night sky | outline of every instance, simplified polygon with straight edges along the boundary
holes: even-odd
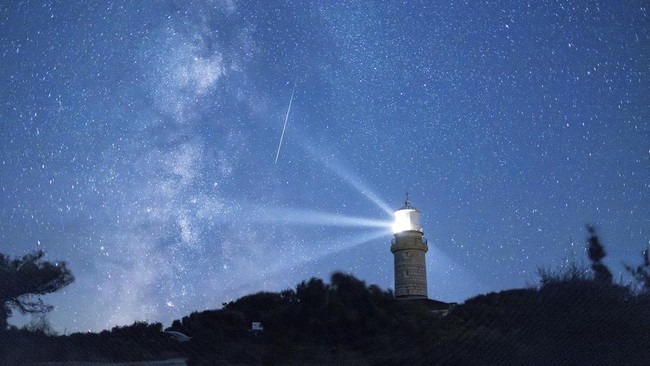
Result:
[[[5,1],[0,7],[0,251],[15,257],[43,248],[48,260],[65,260],[77,278],[72,285],[43,299],[57,307],[48,315],[55,331],[96,331],[141,320],[169,323],[194,311],[219,308],[223,303],[254,292],[283,290],[313,276],[327,279],[333,271],[344,271],[383,288],[393,288],[393,259],[390,250],[392,211],[403,205],[406,191],[422,215],[422,225],[429,243],[427,262],[429,298],[459,302],[482,293],[536,284],[538,267],[557,268],[585,261],[586,224],[596,224],[615,280],[630,283],[622,263],[638,264],[650,237],[650,5],[645,1],[457,1],[317,2],[219,1]],[[287,125],[277,163],[275,159],[290,101]]]

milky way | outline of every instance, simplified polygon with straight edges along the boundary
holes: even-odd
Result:
[[[638,1],[497,3],[412,1],[407,4],[360,2],[242,2],[224,1],[169,1],[146,5],[130,2],[16,2],[0,5],[0,253],[17,256],[42,248],[50,260],[65,260],[78,280],[71,286],[44,299],[57,307],[48,316],[56,331],[101,330],[139,320],[169,322],[195,311],[218,308],[222,303],[253,292],[283,290],[313,276],[327,278],[333,271],[345,271],[384,288],[393,287],[390,211],[401,207],[406,191],[422,214],[422,223],[430,248],[427,258],[429,297],[457,303],[477,294],[534,284],[538,267],[557,268],[585,260],[586,223],[596,224],[608,254],[605,260],[619,281],[628,282],[622,263],[637,263],[650,238],[650,35],[647,4]],[[293,104],[279,160],[273,164],[290,96]]]

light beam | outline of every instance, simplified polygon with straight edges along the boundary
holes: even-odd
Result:
[[[248,222],[267,223],[282,223],[291,225],[320,226],[355,227],[390,228],[393,222],[364,217],[344,215],[336,213],[326,212],[318,212],[301,209],[273,207],[259,207],[254,205],[238,202],[235,204],[222,206],[231,208],[228,210],[220,210],[220,216],[211,216],[222,222],[239,222],[243,216]]]
[[[344,166],[338,161],[333,158],[326,159],[326,154],[322,153],[317,147],[306,138],[302,136],[299,136],[300,145],[307,151],[314,160],[322,164],[332,172],[334,173],[364,196],[370,201],[380,208],[392,218],[394,210],[383,200],[371,190],[365,182]]]

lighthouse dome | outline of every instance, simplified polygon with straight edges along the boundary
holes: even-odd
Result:
[[[392,226],[392,230],[394,234],[407,231],[416,231],[423,232],[420,223],[420,212],[409,204],[408,199],[405,203],[404,207],[401,208],[394,213],[394,222]]]

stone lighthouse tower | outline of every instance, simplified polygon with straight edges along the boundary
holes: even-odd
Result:
[[[423,237],[423,233],[420,223],[420,212],[412,206],[407,196],[404,206],[394,213],[394,220],[393,228],[394,238],[392,240],[390,249],[394,256],[395,297],[398,299],[428,299],[427,287],[425,255],[428,250],[428,246],[427,242]]]

